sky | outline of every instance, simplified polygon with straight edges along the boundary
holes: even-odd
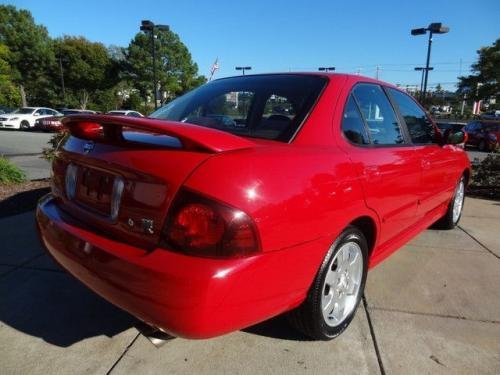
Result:
[[[208,76],[213,62],[218,58],[220,68],[214,78],[236,75],[235,66],[251,66],[254,73],[298,71],[315,71],[321,66],[335,66],[337,72],[356,73],[374,78],[378,70],[380,80],[405,85],[420,85],[420,72],[413,71],[415,66],[425,66],[427,36],[410,36],[410,29],[427,26],[432,22],[441,22],[450,28],[450,33],[433,37],[431,64],[434,69],[429,75],[429,84],[431,88],[438,84],[447,89],[456,90],[457,76],[469,74],[471,63],[476,61],[478,48],[492,44],[500,35],[500,0],[471,0],[368,1],[308,0],[201,1],[187,0],[168,1],[162,0],[119,1],[99,0],[20,0],[10,1],[0,0],[4,4],[10,4],[31,11],[36,23],[45,25],[52,37],[67,35],[79,36],[108,45],[127,46],[139,28],[141,20],[147,19],[159,24],[167,24],[181,39],[191,52],[193,60],[198,64],[200,74]]]

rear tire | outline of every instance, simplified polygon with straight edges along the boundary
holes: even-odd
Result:
[[[349,226],[342,232],[329,249],[317,274],[305,301],[296,309],[288,314],[289,321],[295,328],[310,338],[318,340],[330,340],[341,334],[352,321],[363,294],[366,280],[368,264],[368,249],[367,242],[362,232],[355,227]]]
[[[466,177],[462,176],[457,184],[454,194],[449,204],[447,211],[444,216],[435,223],[434,227],[438,229],[442,229],[447,230],[453,229],[458,223],[461,217],[462,212],[465,198],[465,178]]]

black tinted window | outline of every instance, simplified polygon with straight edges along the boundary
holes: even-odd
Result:
[[[373,144],[380,145],[386,145],[401,144],[405,142],[401,132],[395,113],[387,97],[382,89],[379,85],[371,84],[359,84],[354,88],[353,93],[359,105],[364,118],[368,126],[368,130]]]
[[[278,75],[260,75],[230,78],[217,80],[202,86],[175,100],[151,114],[150,117],[155,118],[192,123],[197,125],[214,128],[239,135],[284,141],[288,142],[295,133],[315,103],[327,81],[324,77],[288,74]]]
[[[352,95],[350,95],[345,108],[342,121],[342,130],[346,138],[352,142],[358,144],[369,144],[369,141],[364,122],[360,113],[357,105]]]
[[[408,129],[412,142],[418,144],[426,144],[433,143],[435,139],[435,130],[432,124],[424,112],[411,97],[397,90],[391,89],[387,89],[404,119]]]

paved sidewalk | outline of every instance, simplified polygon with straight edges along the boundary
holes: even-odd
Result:
[[[500,203],[468,198],[460,227],[452,231],[428,230],[369,273],[365,296],[367,309],[361,306],[352,324],[344,334],[330,342],[310,342],[289,327],[284,319],[279,317],[248,329],[210,340],[196,341],[174,339],[158,349],[137,331],[135,319],[92,293],[60,269],[43,253],[36,237],[33,212],[0,219],[0,374],[129,374],[184,374],[287,373],[406,374],[444,373],[449,374],[500,374]]]

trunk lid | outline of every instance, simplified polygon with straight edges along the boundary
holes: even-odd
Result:
[[[215,154],[256,146],[252,141],[227,133],[193,125],[156,120],[129,118],[114,116],[77,115],[66,118],[64,122],[70,133],[59,147],[52,165],[53,172],[52,189],[59,202],[60,207],[82,224],[109,237],[147,249],[154,248],[158,243],[168,208],[176,193],[190,174],[202,163]]]

